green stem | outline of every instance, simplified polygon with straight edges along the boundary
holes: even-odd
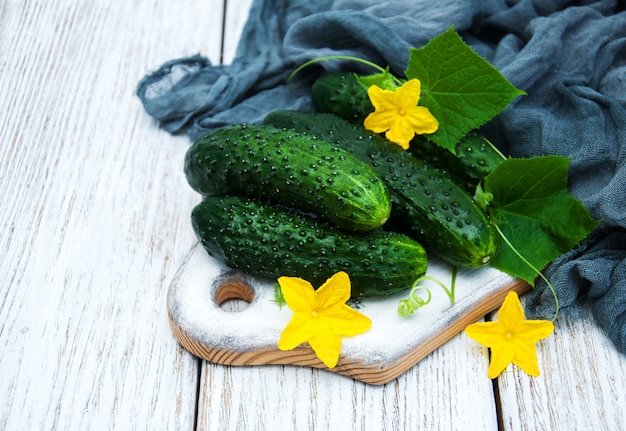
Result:
[[[485,138],[483,138],[496,153],[504,160],[508,159],[507,158],[492,142]]]
[[[291,81],[295,75],[305,68],[313,64],[327,60],[347,60],[359,62],[367,65],[381,72],[381,73],[385,73],[387,70],[376,64],[367,60],[360,58],[351,56],[341,55],[336,55],[332,56],[327,56],[314,59],[307,61],[292,72],[287,79],[287,84]],[[400,80],[396,77],[392,76],[395,81],[399,84],[401,84]]]
[[[454,304],[455,300],[455,292],[456,280],[458,269],[458,267],[454,266],[452,272],[451,287],[449,292],[447,292],[451,303]]]
[[[559,301],[557,296],[555,290],[551,284],[541,271],[540,271],[525,258],[520,254],[507,238],[496,223],[493,224],[496,230],[504,241],[511,249],[516,255],[519,258],[534,271],[538,274],[538,276],[544,280],[550,289],[553,295],[555,302],[555,314],[552,320],[553,323],[556,319],[559,311]]]

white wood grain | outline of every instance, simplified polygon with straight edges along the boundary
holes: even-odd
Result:
[[[235,57],[239,40],[245,25],[248,18],[250,7],[252,0],[229,0],[227,3],[224,24],[224,34],[222,58],[223,63],[230,65]]]
[[[200,53],[217,63],[222,57],[222,22],[226,23],[223,59],[231,60],[251,0],[229,1],[224,19],[224,0],[191,0],[183,3],[171,0],[102,1],[60,0],[55,2],[7,0],[0,2],[0,317],[0,429],[192,429],[197,420],[198,429],[372,429],[498,429],[492,382],[486,378],[488,351],[460,334],[393,382],[376,388],[328,372],[294,367],[231,367],[201,363],[178,346],[168,327],[165,303],[166,290],[194,240],[187,216],[199,197],[187,187],[181,168],[188,141],[184,136],[172,137],[147,116],[134,94],[137,81],[148,71],[173,58]],[[557,320],[557,334],[539,345],[543,375],[535,379],[514,371],[505,373],[499,380],[503,429],[623,429],[626,400],[625,356],[618,354],[583,309],[581,320]]]
[[[193,240],[184,208],[191,208],[197,197],[187,188],[181,168],[188,140],[164,134],[146,114],[134,94],[137,82],[149,70],[172,58],[203,51],[219,61],[221,41],[222,2],[190,1],[183,10],[178,1],[131,1],[2,2],[0,24],[1,94],[3,108],[0,117],[1,166],[0,249],[2,254],[0,308],[0,429],[191,429],[195,420],[198,361],[178,347],[168,328],[164,299],[169,281]]]
[[[497,430],[497,420],[491,381],[485,378],[485,370],[481,361],[476,358],[481,352],[469,347],[467,337],[460,335],[430,355],[398,379],[383,386],[373,386],[325,371],[287,366],[247,367],[234,367],[206,364],[203,370],[198,426],[200,430],[273,430],[280,429],[301,430],[318,429],[343,431],[348,430],[454,430],[458,429]]]

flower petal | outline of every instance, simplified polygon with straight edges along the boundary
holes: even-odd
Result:
[[[513,357],[512,362],[519,367],[529,375],[532,376],[539,376],[540,374],[536,352],[536,348],[535,344],[523,343],[524,344],[516,343],[514,359]]]
[[[502,327],[498,322],[478,322],[470,325],[466,327],[465,331],[468,336],[479,343],[489,347],[495,346],[503,342],[504,338]]]
[[[400,118],[392,124],[389,130],[385,135],[388,140],[397,144],[401,146],[405,150],[409,148],[410,141],[412,140],[415,135],[414,130],[410,127],[408,122],[404,118]]]
[[[389,129],[393,123],[396,119],[396,115],[394,111],[388,110],[383,111],[376,111],[369,114],[364,121],[364,128],[371,131],[375,133],[382,133]]]
[[[526,343],[533,344],[537,343],[538,341],[546,338],[552,334],[554,330],[554,325],[551,321],[543,320],[525,320],[520,324],[520,328],[516,334],[515,338]]]
[[[503,370],[512,362],[515,355],[515,348],[512,342],[505,342],[494,346],[491,350],[491,358],[488,373],[488,378],[493,379],[500,375]]]
[[[416,106],[411,108],[407,117],[407,121],[409,122],[412,129],[416,134],[430,134],[435,132],[439,129],[439,124],[436,118],[431,113],[429,109],[421,106]]]
[[[282,294],[289,308],[294,311],[310,312],[310,311],[315,303],[315,292],[313,286],[307,281],[300,278],[283,276],[278,279]]]
[[[395,97],[396,103],[400,104],[405,107],[410,106],[416,106],[419,101],[421,93],[421,82],[417,79],[411,79],[398,88],[396,91]]]
[[[372,321],[368,317],[344,304],[342,307],[333,308],[331,312],[324,313],[323,319],[325,320],[333,334],[344,337],[354,336],[368,331],[372,325]]]
[[[323,336],[317,336],[310,339],[309,343],[319,359],[329,368],[334,368],[338,361],[340,354],[342,343],[341,337],[330,335],[325,335]]]
[[[511,290],[507,295],[498,313],[498,321],[508,329],[514,328],[522,322],[525,318],[524,312],[517,293]]]
[[[392,90],[384,90],[376,85],[373,85],[368,88],[368,95],[372,104],[376,110],[388,110],[394,108],[393,101],[395,94]]]
[[[315,329],[309,316],[304,313],[294,313],[291,320],[284,329],[278,342],[278,348],[281,350],[291,350],[315,336]]]
[[[327,280],[315,293],[318,311],[325,312],[326,307],[335,307],[339,305],[345,304],[350,297],[351,293],[351,285],[349,277],[347,273],[340,270]]]

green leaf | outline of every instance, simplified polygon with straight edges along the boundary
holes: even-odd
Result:
[[[493,195],[484,191],[482,186],[483,185],[479,183],[476,188],[474,196],[475,201],[484,211],[493,199]]]
[[[432,141],[454,153],[456,144],[467,132],[482,125],[497,115],[515,98],[526,93],[516,88],[494,67],[469,47],[452,28],[434,38],[426,45],[418,49],[410,49],[410,58],[405,74],[408,79],[418,78],[422,85],[422,97],[419,104],[428,108],[439,122],[439,129],[434,133],[427,136]]]
[[[493,195],[488,209],[490,216],[517,253],[502,239],[499,252],[492,262],[493,267],[533,284],[538,272],[555,259],[572,248],[588,235],[598,222],[593,219],[585,207],[567,191],[567,178],[569,166],[569,159],[561,156],[544,156],[525,159],[508,159],[485,178],[484,192]],[[519,258],[518,253],[525,259]]]
[[[275,297],[274,302],[278,304],[280,310],[283,306],[287,304],[285,299],[284,298],[280,285],[276,282],[274,285],[274,295]]]
[[[395,91],[398,85],[397,84],[398,80],[390,73],[388,67],[384,72],[377,74],[363,76],[355,75],[357,79],[366,89],[373,85],[376,85],[382,89]]]

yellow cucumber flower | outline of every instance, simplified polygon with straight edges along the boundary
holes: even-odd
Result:
[[[307,341],[317,356],[327,367],[332,368],[338,363],[343,337],[358,335],[369,330],[372,323],[369,318],[345,304],[349,298],[351,290],[349,276],[344,272],[338,272],[330,278],[316,291],[308,281],[295,277],[280,277],[278,281],[284,298],[289,308],[294,312],[290,321],[281,334],[278,344],[279,350],[291,350]]]
[[[376,133],[385,133],[386,138],[390,141],[401,146],[405,150],[409,148],[409,143],[416,134],[427,134],[434,133],[439,127],[438,121],[430,112],[428,108],[421,106],[417,106],[420,98],[421,82],[417,79],[411,79],[395,90],[384,90],[374,84],[368,88],[368,95],[376,111],[369,114],[364,121],[364,127]]]
[[[535,344],[540,340],[548,337],[555,330],[552,322],[545,320],[525,320],[525,315],[517,294],[513,291],[508,293],[503,304],[498,313],[498,321],[494,322],[475,323],[466,327],[466,333],[469,337],[491,349],[491,360],[487,375],[491,379],[496,377],[511,363],[515,364],[528,374],[535,377],[540,375],[537,358]]]

